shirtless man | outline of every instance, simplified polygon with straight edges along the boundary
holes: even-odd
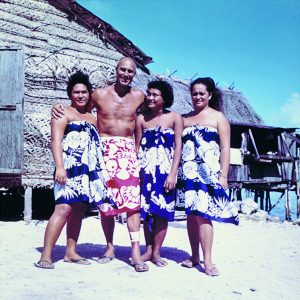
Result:
[[[117,214],[126,212],[127,224],[132,246],[132,258],[131,263],[137,272],[148,271],[148,267],[141,258],[139,242],[140,228],[140,200],[139,175],[134,140],[133,140],[137,110],[142,104],[144,100],[144,95],[141,91],[131,88],[130,85],[136,72],[136,65],[131,58],[125,57],[118,62],[116,69],[116,82],[112,85],[102,88],[98,88],[93,92],[90,110],[95,107],[97,111],[97,124],[104,150],[104,158],[107,170],[107,184],[108,192],[112,197],[111,203],[104,203],[100,206],[101,222],[107,244],[107,248],[103,256],[99,257],[97,261],[100,263],[107,263],[115,258],[113,242],[114,227],[115,225],[114,218]]]

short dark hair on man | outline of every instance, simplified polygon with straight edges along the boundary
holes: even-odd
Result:
[[[69,98],[71,98],[71,95],[73,87],[77,84],[84,84],[87,88],[88,91],[91,97],[92,91],[92,86],[89,80],[89,76],[81,71],[77,71],[77,72],[71,75],[68,81],[67,86],[67,93]]]
[[[173,90],[172,86],[167,82],[162,80],[155,80],[150,82],[149,81],[147,88],[150,89],[152,88],[160,91],[163,99],[164,101],[164,108],[168,108],[171,107],[174,101],[174,97]]]

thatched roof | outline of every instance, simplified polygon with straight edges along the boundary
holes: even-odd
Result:
[[[103,41],[108,43],[115,47],[119,52],[126,56],[132,57],[138,66],[149,75],[149,70],[144,66],[152,62],[153,62],[151,57],[148,56],[143,52],[129,40],[108,23],[101,19],[79,4],[73,0],[48,0],[49,3],[61,11],[67,14],[71,20],[75,21],[79,24],[88,29],[94,32]]]
[[[223,107],[224,113],[230,123],[245,124],[253,125],[255,126],[264,124],[262,119],[254,110],[246,99],[241,92],[230,90],[222,90],[223,94]],[[161,75],[153,74],[149,75],[142,74],[138,74],[134,82],[135,86],[145,91],[147,86],[148,82],[154,79],[160,79],[168,81],[173,87],[174,91],[175,100],[173,105],[171,109],[178,112],[182,114],[190,112],[193,108],[190,95],[189,88],[189,81],[171,77],[166,75]]]

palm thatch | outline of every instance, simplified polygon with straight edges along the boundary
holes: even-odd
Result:
[[[254,110],[248,102],[241,92],[230,90],[224,89],[222,90],[223,96],[223,109],[224,113],[227,118],[231,123],[259,125],[263,125],[264,124],[262,119]],[[164,80],[168,82],[173,86],[175,99],[174,103],[171,109],[180,113],[183,114],[190,112],[193,108],[190,94],[189,90],[189,86],[190,82],[186,80],[183,80],[165,75],[152,74],[150,75],[142,74],[138,74],[134,82],[135,86],[145,91],[147,86],[147,83],[152,80],[159,79]]]

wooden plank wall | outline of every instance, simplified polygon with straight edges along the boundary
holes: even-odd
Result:
[[[0,47],[0,127],[0,147],[1,151],[0,158],[0,174],[4,175],[13,174],[21,174],[23,165],[23,108],[24,86],[24,55],[21,47]]]

